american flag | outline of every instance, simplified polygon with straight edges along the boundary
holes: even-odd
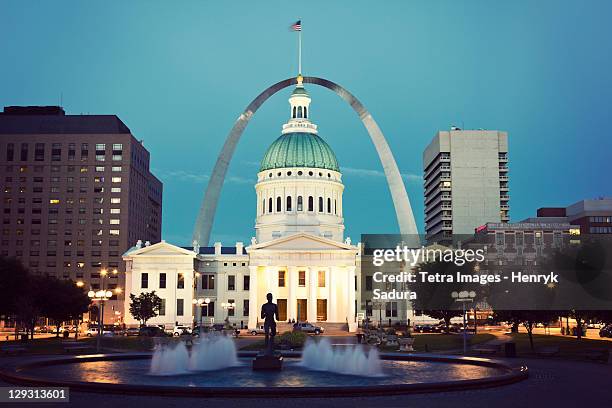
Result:
[[[301,31],[302,29],[301,20],[299,20],[292,24],[290,28],[293,31]]]

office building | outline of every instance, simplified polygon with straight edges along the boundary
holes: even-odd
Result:
[[[114,291],[113,299],[106,304],[106,321],[121,321],[123,317],[124,268],[122,254],[139,239],[157,243],[161,238],[162,184],[149,170],[150,155],[143,143],[135,138],[128,127],[116,115],[67,115],[61,107],[5,107],[0,116],[0,170],[2,183],[2,226],[0,255],[19,258],[33,274],[46,274],[65,279],[72,279],[86,290],[103,288]]]
[[[507,132],[483,130],[462,130],[454,128],[449,131],[439,131],[423,153],[425,216],[426,239],[430,242],[444,242],[450,240],[451,236],[461,234],[472,235],[475,228],[488,222],[509,222],[508,152]]]

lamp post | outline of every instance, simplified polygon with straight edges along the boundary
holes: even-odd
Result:
[[[463,311],[462,315],[463,317],[463,355],[467,354],[467,337],[466,316],[466,305],[465,307],[466,302],[472,302],[476,296],[476,293],[473,291],[467,292],[469,291],[463,291],[459,292],[453,291],[450,296],[457,302],[461,302]]]
[[[110,291],[100,290],[96,291],[90,290],[88,293],[88,297],[94,301],[98,301],[100,305],[98,316],[98,334],[96,344],[96,351],[99,352],[100,350],[100,342],[101,340],[104,315],[104,302],[110,298],[114,294]]]
[[[223,309],[227,310],[226,319],[229,323],[229,310],[235,308],[235,302],[231,302],[227,303],[223,302],[222,305]]]
[[[194,306],[199,307],[200,313],[199,325],[201,328],[202,324],[203,318],[203,313],[202,308],[205,304],[207,308],[207,315],[208,313],[208,306],[211,301],[211,299],[207,297],[207,298],[202,299],[202,298],[197,299],[193,299],[192,302]]]

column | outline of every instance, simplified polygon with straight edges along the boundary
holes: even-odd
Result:
[[[334,321],[332,315],[332,309],[333,311],[332,302],[332,284],[331,267],[327,267],[325,270],[325,280],[327,292],[326,298],[327,298],[326,306],[327,308],[326,315],[327,313],[327,319],[326,321],[330,322]]]
[[[337,273],[335,267],[328,267],[328,276],[327,280],[329,289],[327,302],[328,308],[328,316],[327,320],[330,322],[337,322],[338,320],[337,314],[336,293],[336,285],[335,281]]]
[[[248,328],[252,329],[256,328],[259,316],[260,310],[260,306],[258,300],[258,287],[257,270],[257,266],[249,266],[249,276],[250,274],[249,283],[249,313]]]
[[[287,311],[287,317],[289,320],[293,319],[297,319],[297,314],[296,310],[297,298],[296,294],[297,290],[297,274],[298,272],[296,267],[287,267],[288,281],[288,288]]]
[[[356,331],[357,325],[355,321],[355,272],[356,266],[348,266],[347,269],[348,282],[347,283],[348,297],[347,295],[348,302],[347,317],[349,329],[349,332],[353,332]]]
[[[317,269],[313,267],[308,267],[308,283],[309,287],[307,304],[308,304],[307,316],[307,320],[312,323],[316,323],[317,311],[316,312],[317,302]]]

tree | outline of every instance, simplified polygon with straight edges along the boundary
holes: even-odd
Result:
[[[474,291],[478,294],[477,299],[482,297],[483,286],[476,284],[469,284],[453,282],[440,282],[434,283],[422,282],[418,273],[424,271],[434,274],[458,276],[456,274],[466,275],[474,275],[474,263],[466,263],[462,265],[456,265],[452,262],[438,261],[421,264],[418,266],[415,272],[417,276],[416,282],[410,284],[410,289],[417,293],[417,298],[410,301],[414,310],[418,310],[432,318],[444,320],[447,334],[450,326],[450,320],[454,317],[458,317],[463,315],[462,306],[451,297],[452,292],[464,290]]]
[[[28,286],[29,278],[29,271],[22,265],[20,261],[14,258],[10,258],[0,257],[0,295],[0,315],[8,316],[14,314],[18,309],[17,305],[19,298],[23,296]]]
[[[559,312],[552,310],[506,310],[502,311],[495,311],[495,315],[497,319],[510,322],[518,328],[518,324],[523,324],[528,334],[531,349],[534,350],[533,333],[533,328],[539,323],[547,324],[559,316]]]
[[[82,316],[88,309],[90,304],[90,300],[86,293],[71,280],[61,280],[54,278],[48,278],[46,282],[46,292],[53,296],[54,301],[45,303],[42,308],[42,314],[55,322],[57,327],[57,331],[56,336],[59,337],[60,327],[63,322],[71,320],[81,320]]]
[[[141,322],[141,326],[145,326],[147,321],[151,318],[156,317],[161,309],[162,301],[155,293],[155,291],[150,292],[144,292],[137,296],[130,294],[130,302],[129,311],[133,317]]]

